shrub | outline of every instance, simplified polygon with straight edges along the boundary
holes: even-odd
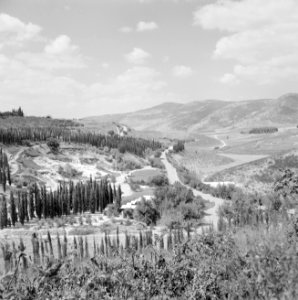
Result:
[[[173,145],[173,151],[176,153],[184,151],[185,148],[184,143],[185,142],[179,141],[177,143]]]
[[[152,184],[156,186],[164,186],[168,184],[168,180],[167,176],[166,176],[162,174],[154,176],[151,180],[151,184]]]
[[[115,204],[109,204],[106,208],[104,212],[108,217],[112,217],[119,216],[119,212]]]
[[[145,223],[147,225],[155,225],[159,217],[159,213],[158,211],[152,202],[152,201],[147,200],[143,199],[141,201],[137,203],[135,210],[134,208],[134,213],[133,215],[134,219]]]
[[[58,153],[60,146],[60,144],[58,140],[54,138],[49,138],[47,142],[47,145],[53,153]]]
[[[264,133],[266,134],[278,132],[278,128],[274,127],[258,127],[256,128],[252,128],[249,132],[249,134],[264,134]]]
[[[133,219],[133,214],[134,210],[132,209],[125,209],[123,212],[123,216],[124,218]]]

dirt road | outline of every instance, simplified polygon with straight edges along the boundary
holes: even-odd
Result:
[[[214,197],[208,194],[203,193],[197,190],[193,189],[186,185],[181,182],[178,176],[176,168],[169,162],[166,156],[168,152],[168,150],[166,150],[162,153],[161,157],[162,161],[164,164],[167,172],[168,178],[170,184],[175,184],[173,183],[178,182],[190,189],[192,190],[195,196],[199,196],[203,198],[203,199],[214,203],[213,207],[205,211],[206,215],[204,218],[203,222],[209,225],[213,226],[214,229],[217,230],[218,219],[218,215],[217,213],[218,209],[222,204],[223,206],[224,201],[223,199]]]

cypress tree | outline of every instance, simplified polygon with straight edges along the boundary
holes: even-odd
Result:
[[[1,215],[0,226],[2,230],[4,228],[7,227],[8,221],[7,207],[6,200],[5,196],[2,196],[1,209]]]
[[[12,190],[10,193],[10,212],[12,225],[15,226],[15,224],[17,221],[17,215],[15,202]]]
[[[18,192],[18,213],[19,221],[23,226],[24,224],[25,217],[24,214],[24,207],[23,202],[21,198],[21,194],[22,193]]]
[[[23,199],[24,207],[23,205],[24,211],[24,215],[27,222],[29,222],[28,206],[28,196],[27,192],[24,192],[23,195]]]
[[[40,191],[37,185],[38,184],[35,184],[34,191],[35,196],[35,200],[36,214],[39,220],[41,219],[42,215],[42,203],[41,198]]]
[[[6,191],[6,176],[5,171],[3,168],[2,177],[2,184],[4,192]]]
[[[120,212],[121,208],[122,196],[121,186],[119,184],[116,194],[116,200],[115,202],[117,211]]]
[[[8,164],[7,167],[7,177],[9,185],[11,186],[11,177],[10,168]]]
[[[34,197],[32,189],[30,189],[29,194],[29,211],[30,219],[33,219],[35,217],[34,212],[35,208],[34,210]]]

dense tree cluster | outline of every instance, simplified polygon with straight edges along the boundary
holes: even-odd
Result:
[[[205,207],[205,201],[200,197],[194,195],[192,190],[187,188],[179,183],[175,183],[174,185],[169,185],[158,187],[157,188],[154,193],[155,198],[154,201],[155,206],[161,218],[160,222],[169,227],[170,228],[176,228],[191,223],[195,223],[200,220],[203,216]]]
[[[22,225],[35,217],[39,219],[44,218],[49,218],[60,217],[63,215],[75,214],[87,212],[95,213],[96,212],[102,212],[110,203],[121,207],[121,187],[116,188],[114,184],[113,187],[105,178],[97,182],[91,178],[85,183],[80,182],[76,183],[72,182],[60,184],[59,188],[55,191],[48,191],[45,186],[41,188],[36,184],[27,191],[23,192],[19,191],[16,196],[12,191],[10,195],[9,206],[4,195],[2,198],[0,209],[0,224],[2,228],[12,225],[14,226],[16,222],[20,222]]]
[[[278,132],[278,128],[276,127],[255,127],[257,128],[252,128],[249,132],[249,134],[268,134]]]
[[[7,154],[3,152],[2,148],[0,148],[0,183],[2,186],[4,191],[6,191],[6,188],[7,182],[10,186],[11,184],[11,175],[10,168],[8,162]]]
[[[184,151],[185,147],[184,142],[180,141],[179,141],[173,145],[173,151],[176,153]]]
[[[24,113],[22,109],[21,108],[20,106],[16,111],[16,109],[12,109],[12,111],[0,112],[0,118],[4,118],[12,116],[15,116],[24,117]]]
[[[148,140],[140,138],[128,137],[122,137],[118,135],[107,135],[77,130],[72,130],[55,127],[42,127],[38,128],[29,127],[0,129],[0,143],[7,144],[22,144],[27,141],[40,142],[45,142],[53,138],[66,142],[69,142],[82,144],[86,144],[98,147],[106,147],[118,149],[121,153],[128,152],[135,154],[139,156],[143,156],[146,149],[148,148],[155,150],[161,148],[161,144],[154,140]]]

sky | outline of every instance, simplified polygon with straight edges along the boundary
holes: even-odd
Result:
[[[34,115],[73,118],[115,113],[122,113],[146,108],[166,102],[177,102],[184,103],[209,99],[216,99],[236,101],[265,98],[276,98],[286,93],[297,92],[298,72],[298,0],[25,0],[0,0],[0,112],[21,106],[27,115]]]

